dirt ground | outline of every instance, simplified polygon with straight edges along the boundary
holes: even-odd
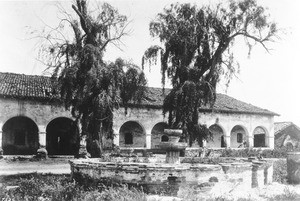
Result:
[[[48,158],[47,160],[43,160],[37,161],[27,158],[9,157],[4,159],[0,159],[0,176],[3,175],[11,175],[27,173],[33,173],[35,172],[45,174],[49,173],[56,174],[70,174],[71,172],[69,162],[70,158]]]
[[[292,200],[296,201],[300,200],[300,185],[287,185],[281,184],[274,182],[273,184],[264,186],[261,188],[250,189],[248,188],[243,190],[242,186],[237,185],[231,186],[228,184],[218,183],[215,188],[208,196],[211,198],[216,198],[216,200],[232,200],[232,198],[237,201],[240,197],[243,200],[256,200],[260,201],[273,200]],[[23,174],[27,173],[56,174],[70,174],[71,172],[69,162],[72,158],[49,158],[46,160],[39,160],[41,161],[32,160],[32,158],[9,157],[4,159],[0,159],[0,176],[9,175]],[[149,196],[147,200],[151,201],[154,200],[166,201],[173,200],[186,200],[192,195],[187,194],[179,197],[183,197],[183,199],[172,197],[162,197],[157,195]],[[271,199],[278,195],[282,195],[286,196],[278,199]],[[293,197],[293,199],[289,199],[289,197]]]

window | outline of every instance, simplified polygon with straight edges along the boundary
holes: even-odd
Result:
[[[169,141],[169,137],[167,135],[163,135],[161,138],[161,142],[168,142]]]
[[[265,134],[255,134],[254,137],[254,147],[265,147]]]
[[[133,137],[132,133],[125,133],[125,144],[133,144]]]
[[[292,143],[290,142],[286,143],[285,147],[286,146],[288,151],[293,151],[294,147]]]
[[[243,141],[243,134],[241,133],[237,133],[237,143],[242,143]]]

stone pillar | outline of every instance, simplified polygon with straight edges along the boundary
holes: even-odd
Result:
[[[36,157],[39,159],[47,159],[48,155],[48,153],[46,149],[46,126],[42,125],[38,125],[39,133],[39,149],[37,150]]]
[[[230,146],[231,141],[230,134],[228,137],[227,133],[225,136],[224,134],[224,138],[226,145],[226,146],[228,149],[231,145]]]
[[[253,162],[252,167],[252,182],[251,187],[253,188],[262,187],[264,184],[265,179],[264,178],[264,168],[261,162],[257,163]]]
[[[247,137],[247,147],[252,148],[253,148],[254,144],[254,139],[253,135],[250,135],[250,133]]]
[[[275,133],[274,128],[274,120],[272,124],[272,125],[269,129],[269,131],[267,131],[267,136],[265,136],[266,138],[266,146],[270,148],[270,149],[274,149],[275,144],[274,141],[275,134],[273,133]]]
[[[118,129],[113,129],[114,131],[114,137],[113,142],[115,146],[119,146],[119,141],[120,143],[119,139],[120,135],[117,130]]]
[[[46,126],[42,125],[40,125],[38,126],[39,130],[39,148],[46,148]]]
[[[203,147],[206,147],[207,145],[207,141],[203,139],[202,141],[203,145]]]
[[[269,148],[274,149],[274,134],[273,136],[269,135],[270,136],[266,136],[266,144],[267,142],[266,146]]]
[[[146,133],[150,133],[150,134],[146,134],[146,147],[147,149],[151,149],[151,132],[152,131]]]

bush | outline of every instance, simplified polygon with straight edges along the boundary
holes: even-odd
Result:
[[[271,198],[269,198],[269,201],[284,201],[282,200],[287,201],[299,201],[300,197],[300,196],[297,192],[290,190],[287,186],[284,190],[284,193],[280,195],[277,195]]]
[[[283,148],[268,149],[264,149],[264,150],[256,148],[255,149],[251,148],[239,149],[230,149],[230,148],[222,150],[221,155],[223,157],[239,157],[246,158],[256,156],[258,156],[260,153],[263,158],[286,158],[287,154],[288,151],[286,147],[281,147]]]

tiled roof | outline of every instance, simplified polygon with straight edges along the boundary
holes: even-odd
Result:
[[[0,73],[0,97],[16,98],[21,99],[25,99],[46,100],[46,101],[58,99],[58,97],[54,90],[50,77],[33,75],[29,75],[10,73]],[[226,95],[222,94],[217,94],[215,105],[211,108],[201,108],[202,111],[217,112],[244,113],[254,114],[271,115],[273,116],[278,114],[265,109],[260,108],[244,102],[238,100]],[[169,93],[170,89],[165,89],[165,93],[163,93],[161,88],[156,88],[148,87],[147,92],[147,98],[144,99],[141,104],[143,106],[157,107],[161,107],[163,103],[164,95]]]
[[[0,97],[20,98],[25,99],[39,99],[39,100],[43,99],[48,100],[54,98],[52,94],[53,88],[52,86],[50,77],[33,75],[29,75],[10,73],[0,73]]]
[[[291,122],[275,122],[274,125],[274,129],[275,135],[279,133],[290,126],[293,126],[296,127],[299,131],[300,129],[298,126]]]
[[[226,112],[243,113],[262,114],[272,115],[275,116],[279,116],[278,114],[270,111],[266,109],[263,109],[253,105],[241,101],[224,94],[217,94],[216,101],[213,107],[213,110],[217,112]]]

